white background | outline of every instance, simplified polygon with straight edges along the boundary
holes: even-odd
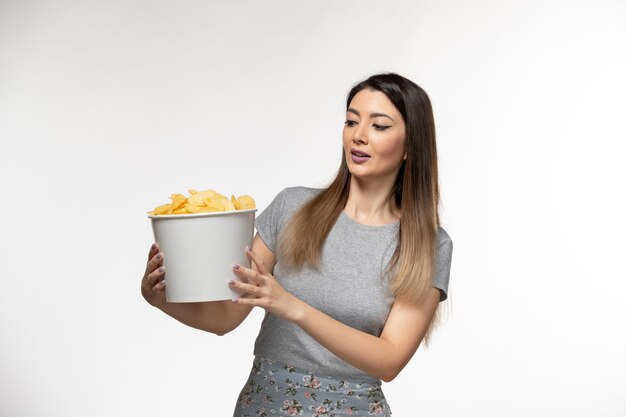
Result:
[[[229,416],[251,367],[253,343],[264,311],[258,309],[235,331],[223,338],[186,327],[145,303],[138,290],[152,236],[145,212],[166,201],[170,193],[195,188],[255,196],[260,212],[284,186],[324,186],[339,166],[345,95],[353,84],[378,71],[396,71],[426,89],[433,103],[437,128],[442,200],[442,224],[455,243],[446,317],[429,350],[421,347],[397,379],[383,386],[395,416],[626,416],[626,359],[624,243],[624,164],[626,72],[626,4],[621,1],[316,1],[70,1],[40,2],[0,0],[0,416]]]

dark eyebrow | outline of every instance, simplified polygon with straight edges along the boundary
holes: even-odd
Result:
[[[370,117],[374,118],[375,117],[384,117],[388,118],[393,121],[394,121],[391,117],[383,113],[372,113],[371,112]],[[347,111],[348,112],[353,113],[358,116],[360,117],[360,113],[356,110],[352,108],[348,108]]]

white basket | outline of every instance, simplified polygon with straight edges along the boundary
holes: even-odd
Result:
[[[154,238],[159,245],[164,258],[166,288],[165,293],[167,302],[197,302],[226,300],[239,297],[239,293],[231,289],[228,284],[228,279],[239,280],[231,269],[234,263],[250,268],[250,263],[245,253],[245,245],[252,247],[256,209],[173,215],[147,215],[151,220]]]

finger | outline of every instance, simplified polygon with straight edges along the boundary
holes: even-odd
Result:
[[[259,305],[258,302],[259,304],[258,298],[233,298],[232,301],[233,303],[245,305],[250,305],[255,306]]]
[[[255,263],[257,267],[258,272],[261,274],[265,274],[269,272],[267,267],[264,262],[262,258],[258,255],[248,246],[246,246],[245,251],[246,254],[250,261]]]
[[[146,282],[146,283],[150,289],[151,288],[155,285],[161,280],[164,279],[165,271],[164,272],[164,267],[160,267],[160,268],[147,275]]]
[[[244,267],[240,265],[235,264],[233,267],[233,271],[237,277],[241,278],[243,282],[244,281],[252,284],[261,285],[265,282],[260,276],[258,272],[252,269]]]
[[[159,246],[157,242],[154,242],[150,248],[148,256],[148,260],[152,259],[159,251]]]
[[[166,267],[162,266],[157,269],[149,274],[148,273],[147,279],[147,283],[149,287],[152,287],[162,279],[164,279],[165,273],[165,268]]]
[[[152,272],[163,264],[163,254],[162,252],[158,252],[148,261],[146,269],[147,272],[150,273]]]
[[[262,298],[234,298],[232,299],[233,303],[246,305],[257,306],[263,308],[267,308],[269,304],[266,299]]]
[[[256,296],[259,295],[259,287],[241,282],[238,282],[233,280],[229,280],[229,286],[232,288],[242,291],[242,292]]]
[[[253,270],[252,269],[250,280],[253,283],[258,286],[262,286],[266,285],[267,282],[265,276],[264,276]]]
[[[152,291],[155,293],[159,293],[164,291],[165,289],[165,280],[163,279],[158,282],[152,287]]]

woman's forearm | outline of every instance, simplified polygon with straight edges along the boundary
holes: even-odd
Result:
[[[368,374],[387,382],[392,380],[400,370],[395,358],[393,346],[388,341],[356,329],[342,323],[309,305],[303,302],[297,314],[292,321],[320,343],[331,352],[346,362]]]
[[[245,306],[233,306],[231,301],[214,301],[212,302],[180,303],[172,303],[162,302],[154,306],[180,322],[191,327],[219,335],[223,335],[231,331],[239,325],[245,318],[249,312],[244,310]]]

